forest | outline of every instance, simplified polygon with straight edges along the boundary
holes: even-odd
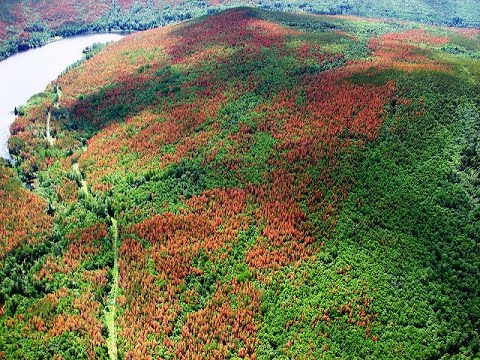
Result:
[[[89,32],[132,31],[144,30],[182,21],[234,7],[253,5],[264,10],[337,15],[352,15],[375,18],[399,19],[455,27],[480,27],[480,8],[476,0],[450,0],[446,1],[428,0],[409,0],[403,1],[379,0],[289,0],[285,1],[269,0],[119,0],[88,0],[84,1],[70,0],[5,0],[0,3],[0,60],[16,52],[44,45],[57,36],[68,36]]]
[[[245,7],[218,11],[183,23],[130,34],[117,43],[96,48],[23,106],[10,130],[9,148],[13,161],[0,166],[0,359],[476,359],[480,350],[480,30],[341,15],[298,14]],[[117,1],[118,6],[128,8],[130,2]]]

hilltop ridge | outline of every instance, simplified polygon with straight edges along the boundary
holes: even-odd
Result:
[[[475,0],[450,0],[441,2],[434,0],[410,0],[401,2],[389,0],[361,0],[287,1],[259,0],[249,1],[238,0],[200,1],[161,0],[157,1],[105,0],[92,1],[52,0],[35,1],[31,0],[5,0],[0,5],[0,59],[6,57],[19,50],[40,46],[48,42],[54,35],[67,36],[91,31],[104,32],[115,30],[134,31],[157,27],[238,6],[253,6],[266,10],[294,12],[304,12],[316,14],[353,15],[366,17],[417,21],[427,24],[445,25],[459,27],[480,27],[480,8]]]

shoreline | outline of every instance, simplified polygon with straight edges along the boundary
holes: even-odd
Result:
[[[91,35],[112,34],[128,35],[143,30],[128,30],[114,29],[109,31],[95,31],[91,30],[83,31],[67,35],[54,35],[49,38],[44,42],[37,46],[30,46],[27,44],[22,45],[22,43],[15,43],[16,47],[9,49],[7,55],[3,54],[0,54],[0,62],[4,61],[11,57],[21,53],[27,52],[27,51],[41,48],[49,44],[66,39],[73,38],[79,36]]]
[[[3,80],[0,90],[3,97],[0,109],[0,143],[1,148],[0,156],[8,161],[13,160],[8,147],[8,142],[11,135],[9,129],[16,120],[14,113],[15,106],[19,111],[35,95],[42,92],[48,84],[59,76],[70,66],[83,58],[82,51],[95,43],[102,43],[120,40],[125,32],[118,31],[107,33],[87,32],[66,37],[56,36],[51,38],[43,46],[30,49],[33,57],[30,57],[30,52],[25,51],[16,53],[0,62],[0,73]],[[43,50],[48,46],[52,46],[56,49],[60,48],[61,60],[52,62],[51,56],[58,50]],[[60,43],[63,39],[69,45],[50,45],[54,43]],[[42,54],[39,59],[35,54]],[[43,69],[40,74],[37,69]],[[82,38],[91,39],[86,41]]]

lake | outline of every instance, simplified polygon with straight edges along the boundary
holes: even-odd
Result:
[[[71,37],[50,43],[40,48],[30,50],[16,54],[0,62],[0,157],[10,159],[7,146],[7,142],[10,135],[9,128],[15,119],[13,111],[15,106],[25,104],[30,97],[44,90],[47,85],[58,77],[62,71],[82,57],[82,50],[94,43],[102,43],[119,40],[124,35],[112,33],[108,34],[90,34]]]

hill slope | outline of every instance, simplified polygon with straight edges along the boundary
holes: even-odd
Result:
[[[475,0],[450,0],[446,1],[428,0],[409,0],[401,2],[390,0],[359,0],[289,1],[255,0],[251,1],[235,0],[188,1],[172,0],[141,1],[121,0],[76,1],[72,0],[5,0],[0,5],[0,59],[5,57],[18,50],[39,46],[50,40],[53,35],[70,35],[87,31],[138,30],[156,27],[232,7],[244,5],[257,7],[269,10],[281,10],[291,12],[309,12],[319,14],[345,14],[369,17],[401,19],[441,25],[457,26],[480,27],[480,8]]]
[[[411,24],[274,13],[250,9],[236,9],[176,26],[133,34],[64,74],[43,93],[33,97],[11,129],[10,149],[17,161],[15,170],[22,179],[35,182],[35,194],[49,201],[54,226],[46,240],[28,247],[17,244],[2,255],[2,279],[0,311],[0,351],[5,358],[100,358],[117,353],[120,358],[349,358],[387,358],[426,359],[453,356],[472,358],[479,353],[479,172],[479,39],[477,33],[424,27]],[[24,264],[22,286],[13,287],[8,264]],[[46,117],[50,118],[50,137],[46,132]]]

